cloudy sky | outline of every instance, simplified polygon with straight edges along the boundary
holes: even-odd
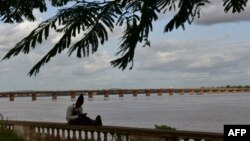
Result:
[[[123,71],[112,67],[109,62],[116,58],[115,54],[118,49],[122,29],[118,28],[109,37],[110,41],[100,47],[97,53],[87,58],[79,59],[73,56],[68,57],[66,52],[59,55],[54,58],[40,70],[40,73],[36,76],[29,77],[27,74],[32,67],[48,50],[59,38],[59,35],[52,33],[49,39],[34,50],[28,55],[20,55],[11,59],[0,62],[0,91],[29,90],[57,90],[80,89],[97,89],[120,88],[157,88],[180,87],[191,87],[233,85],[250,85],[250,42],[249,38],[250,32],[250,4],[248,4],[248,8],[243,12],[239,14],[229,14],[225,15],[220,2],[207,7],[202,12],[201,18],[196,20],[193,25],[187,25],[185,30],[179,29],[169,33],[163,33],[164,26],[169,20],[168,16],[161,16],[159,21],[154,24],[154,30],[150,36],[151,42],[151,47],[144,48],[140,46],[137,47],[134,62],[134,66],[133,70],[127,70]],[[37,21],[31,23],[26,21],[20,24],[8,24],[0,23],[0,59],[8,52],[8,50],[24,37],[42,21],[57,12],[50,9],[46,14],[37,13],[38,17]]]

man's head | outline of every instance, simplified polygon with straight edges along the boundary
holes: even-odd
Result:
[[[78,98],[75,105],[77,109],[78,108],[81,107],[84,102],[84,98],[82,93]]]

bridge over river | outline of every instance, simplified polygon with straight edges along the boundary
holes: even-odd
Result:
[[[215,94],[226,93],[250,93],[250,88],[171,88],[163,89],[165,88],[160,88],[158,89],[113,89],[93,90],[65,90],[45,91],[16,91],[4,92],[0,92],[0,97],[9,97],[9,101],[14,101],[16,96],[17,97],[28,97],[30,96],[32,101],[36,101],[38,96],[39,97],[46,96],[51,96],[52,100],[56,100],[58,95],[59,96],[70,96],[71,99],[75,99],[76,95],[83,94],[88,96],[88,98],[93,98],[94,95],[102,95],[105,97],[103,98],[108,98],[110,94],[111,95],[119,95],[117,96],[122,97],[125,95],[129,95],[129,94],[135,97],[139,94],[145,94],[145,96],[149,96],[152,94],[157,94],[158,96],[162,96],[163,94],[167,94],[171,96],[175,94],[183,95],[186,94],[191,94],[189,95],[198,94],[210,94],[217,93]]]

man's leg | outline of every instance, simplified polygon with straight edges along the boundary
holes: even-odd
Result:
[[[89,117],[85,117],[80,119],[81,125],[95,125],[95,121],[89,118]]]
[[[102,120],[100,115],[99,114],[96,118],[95,122],[97,126],[102,126]]]

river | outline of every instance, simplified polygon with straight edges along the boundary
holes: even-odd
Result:
[[[122,98],[120,98],[116,95],[111,95],[107,100],[102,96],[94,96],[94,98],[90,100],[85,95],[85,102],[83,108],[90,118],[95,118],[96,115],[101,115],[104,125],[139,127],[154,128],[155,124],[161,125],[164,124],[174,127],[178,130],[203,131],[214,132],[223,132],[223,124],[250,124],[250,93],[229,93],[225,94],[221,93],[222,94],[214,94],[192,95],[187,94],[183,95],[174,94],[173,96],[168,96],[168,94],[163,94],[163,96],[152,95],[148,97],[144,95],[138,95],[136,98],[131,95],[126,95]],[[40,121],[53,122],[66,122],[65,117],[66,110],[68,105],[74,103],[69,96],[62,96],[53,101],[51,97],[38,97],[36,101],[31,101],[31,97],[16,97],[14,102],[9,102],[9,98],[0,98],[0,113],[10,120]]]

